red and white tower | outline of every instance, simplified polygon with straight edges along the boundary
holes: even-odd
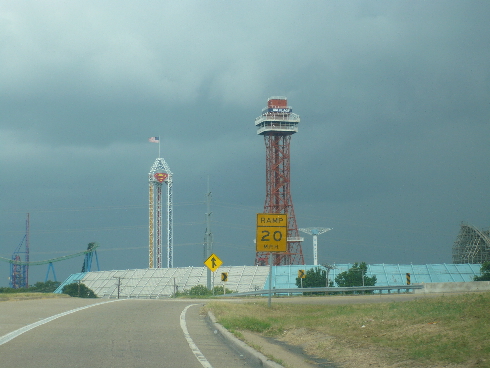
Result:
[[[304,259],[301,244],[302,239],[299,235],[290,190],[290,142],[292,134],[298,132],[299,115],[292,112],[292,108],[288,105],[286,97],[270,97],[267,107],[263,109],[262,115],[255,119],[255,124],[257,128],[257,134],[264,136],[266,151],[266,197],[264,207],[264,213],[280,213],[288,215],[288,245],[287,252],[273,253],[273,265],[304,265]],[[255,265],[269,265],[269,252],[256,252]]]
[[[162,263],[163,256],[162,252],[163,234],[163,198],[162,189],[163,183],[167,183],[167,268],[173,268],[173,184],[173,175],[169,167],[164,158],[157,158],[152,167],[149,174],[149,268],[162,268]],[[155,201],[156,203],[156,214],[155,211]]]

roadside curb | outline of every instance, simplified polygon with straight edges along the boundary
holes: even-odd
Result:
[[[229,341],[234,347],[236,349],[248,360],[267,368],[284,368],[283,366],[269,359],[264,355],[237,338],[220,324],[217,321],[214,315],[211,311],[208,311],[208,322],[214,327],[215,333],[219,333],[222,337]]]

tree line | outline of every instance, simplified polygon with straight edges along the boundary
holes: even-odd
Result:
[[[367,271],[368,265],[364,262],[359,263],[355,262],[349,270],[339,273],[334,280],[327,279],[328,273],[328,267],[327,266],[311,268],[305,272],[304,278],[300,277],[296,278],[296,286],[305,288],[320,287],[334,287],[334,281],[337,286],[342,287],[367,286],[375,286],[377,279],[375,275],[371,276],[367,276]]]
[[[53,293],[61,284],[60,282],[49,280],[45,282],[37,282],[33,285],[29,287],[25,288],[20,288],[0,287],[0,293]],[[62,293],[69,295],[73,297],[88,298],[95,298],[97,297],[95,293],[83,283],[74,283],[63,286]]]
[[[45,282],[37,282],[33,285],[29,287],[25,288],[16,288],[4,287],[0,287],[0,293],[30,293],[34,292],[47,293],[52,293],[59,287],[61,283],[57,281],[49,280]]]

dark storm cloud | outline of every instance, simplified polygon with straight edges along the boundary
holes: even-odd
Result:
[[[81,251],[90,240],[101,243],[101,264],[104,269],[147,267],[147,174],[158,152],[158,145],[147,143],[148,136],[161,135],[161,151],[175,175],[175,266],[201,266],[205,208],[204,201],[208,176],[213,194],[213,228],[216,252],[228,265],[252,264],[255,213],[262,211],[265,195],[265,156],[263,138],[256,135],[253,123],[270,96],[283,94],[301,117],[300,130],[292,139],[292,193],[299,227],[322,226],[335,228],[319,238],[319,262],[422,263],[451,262],[451,247],[462,219],[482,228],[489,225],[488,195],[489,119],[490,84],[488,6],[485,2],[365,1],[339,2],[270,2],[262,3],[213,1],[209,2],[15,2],[0,1],[0,139],[1,207],[0,256],[9,257],[23,235],[25,214],[31,212],[31,259],[43,259]],[[61,277],[77,270],[80,262],[58,266]],[[310,236],[303,245],[307,263],[311,263]],[[0,272],[8,274],[5,263]]]

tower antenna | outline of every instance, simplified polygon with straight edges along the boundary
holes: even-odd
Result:
[[[263,135],[266,148],[266,197],[264,207],[264,213],[279,213],[288,215],[288,246],[286,252],[273,252],[272,265],[304,265],[304,259],[301,246],[303,238],[299,236],[290,189],[290,141],[293,134],[298,132],[299,115],[292,112],[292,108],[288,106],[287,97],[269,97],[267,106],[262,111],[262,115],[254,119],[258,135]],[[269,252],[256,252],[255,265],[269,265]]]

